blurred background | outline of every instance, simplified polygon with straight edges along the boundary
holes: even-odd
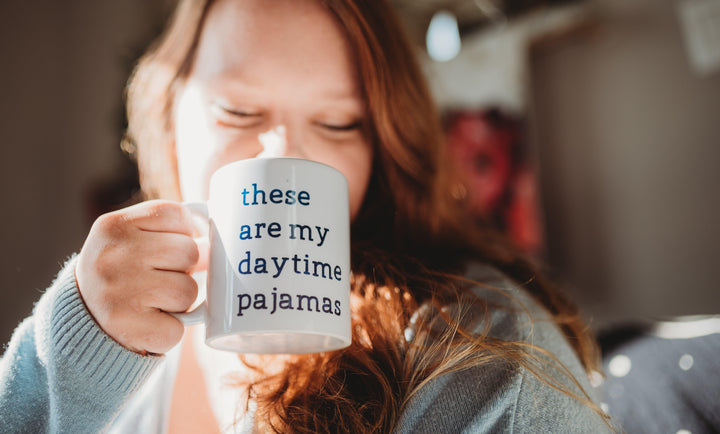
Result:
[[[465,198],[479,218],[493,220],[524,250],[549,266],[562,286],[577,302],[596,330],[625,320],[720,313],[720,227],[720,169],[720,0],[394,0],[444,115],[450,150],[468,177],[455,193]],[[79,250],[95,216],[132,198],[137,174],[119,146],[125,125],[122,94],[134,61],[163,26],[172,1],[36,0],[29,2],[0,1],[0,188],[2,192],[2,223],[0,227],[0,341],[7,342],[14,327],[26,316],[66,259]]]

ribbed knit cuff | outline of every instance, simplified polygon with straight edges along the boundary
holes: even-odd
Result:
[[[156,366],[162,362],[163,357],[143,356],[123,347],[106,334],[95,321],[86,307],[79,293],[75,278],[75,266],[77,261],[72,257],[67,262],[52,285],[35,308],[36,328],[36,338],[41,360],[45,363],[60,365],[82,374],[79,378],[109,395],[126,395],[139,388],[150,375]]]

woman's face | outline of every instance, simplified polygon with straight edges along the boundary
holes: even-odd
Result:
[[[176,149],[181,192],[184,200],[207,200],[210,175],[218,168],[233,161],[262,156],[287,156],[303,158],[327,164],[341,171],[349,181],[351,218],[358,213],[370,176],[373,150],[363,132],[365,108],[352,55],[344,33],[332,15],[316,0],[221,0],[211,7],[199,43],[193,68],[176,101],[174,114]]]

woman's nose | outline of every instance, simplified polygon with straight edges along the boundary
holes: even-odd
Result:
[[[258,139],[263,148],[262,152],[257,156],[262,157],[287,157],[306,158],[302,141],[299,137],[300,135],[288,130],[285,125],[278,125],[272,129],[259,135]]]

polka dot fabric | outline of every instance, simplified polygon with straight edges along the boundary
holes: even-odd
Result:
[[[713,332],[705,331],[694,336],[690,333],[680,338],[661,337],[650,327],[625,327],[601,336],[600,343],[603,350],[603,363],[606,377],[601,387],[603,395],[603,407],[627,433],[652,433],[687,434],[720,433],[720,329]],[[688,327],[689,321],[680,321],[677,326]]]

